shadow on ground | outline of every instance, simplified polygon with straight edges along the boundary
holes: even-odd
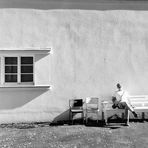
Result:
[[[48,122],[35,122],[33,123],[16,123],[6,124],[2,124],[1,123],[0,128],[12,128],[23,129],[27,129],[41,127],[50,126],[50,123]]]
[[[2,124],[1,123],[0,128],[9,128],[26,129],[35,128],[39,127],[54,126],[61,126],[70,125],[68,126],[77,125],[83,125],[87,127],[99,127],[112,129],[116,129],[120,128],[124,126],[125,121],[119,118],[117,119],[110,119],[108,120],[109,124],[107,125],[105,125],[105,122],[101,120],[98,121],[93,119],[89,118],[87,123],[83,120],[80,117],[79,119],[75,119],[73,122],[73,125],[71,121],[60,121],[56,123],[48,122],[41,122],[25,123],[16,123],[6,124]],[[148,122],[148,119],[143,120],[139,119],[130,119],[130,123],[145,122],[145,121]]]
[[[74,125],[83,125],[89,127],[100,127],[104,128],[117,129],[122,127],[125,126],[125,120],[124,120],[121,118],[113,119],[109,119],[108,122],[110,124],[106,125],[105,126],[105,122],[103,120],[99,120],[97,123],[97,120],[96,120],[89,118],[87,123],[80,118],[79,119],[75,119],[73,122],[73,123],[72,125],[71,121],[60,121],[56,123],[50,123],[50,126],[56,126],[71,125],[69,126]],[[143,120],[141,119],[130,119],[130,123],[133,122],[142,122],[147,121],[148,123],[148,119]]]

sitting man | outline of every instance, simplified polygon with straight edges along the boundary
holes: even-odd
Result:
[[[128,114],[128,110],[132,112],[135,118],[137,118],[137,115],[135,111],[134,112],[134,108],[131,104],[130,101],[127,97],[127,92],[121,89],[123,88],[121,86],[118,82],[117,86],[117,90],[112,98],[113,106],[111,107],[115,108],[118,107],[120,109],[125,109],[126,124],[127,125],[128,125],[127,120]]]

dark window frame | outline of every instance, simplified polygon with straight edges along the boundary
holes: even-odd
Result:
[[[17,56],[13,55],[15,56],[4,56],[4,83],[9,83],[7,84],[14,83],[23,83],[21,84],[25,83],[29,84],[29,83],[33,84],[34,82],[34,56],[30,55],[23,55]],[[17,62],[15,61],[16,59],[14,58],[17,58]],[[28,63],[27,59],[28,57],[29,61]]]

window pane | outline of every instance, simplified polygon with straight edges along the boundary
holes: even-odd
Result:
[[[17,82],[17,75],[5,75],[5,82]]]
[[[17,57],[5,57],[5,64],[9,64],[12,65],[17,64]]]
[[[21,66],[21,73],[33,73],[33,66]]]
[[[5,66],[5,73],[17,73],[17,66]]]
[[[21,64],[33,64],[33,57],[21,57]]]
[[[33,74],[21,74],[21,82],[33,82]]]

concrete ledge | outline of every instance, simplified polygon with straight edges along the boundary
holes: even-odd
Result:
[[[29,85],[15,85],[17,86],[13,85],[15,86],[0,86],[0,90],[2,90],[7,89],[5,90],[10,89],[26,89],[24,90],[29,89],[29,90],[32,89],[51,89],[51,86],[47,85],[36,85],[38,86],[31,85],[33,86]]]

